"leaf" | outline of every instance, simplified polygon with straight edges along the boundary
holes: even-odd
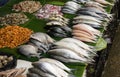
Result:
[[[107,43],[103,38],[99,38],[96,44],[95,49],[96,51],[100,51],[106,48],[107,47]]]

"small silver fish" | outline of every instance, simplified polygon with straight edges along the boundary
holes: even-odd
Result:
[[[71,72],[71,69],[70,69],[62,63],[59,61],[54,59],[46,58],[42,58],[41,60],[40,58],[38,62],[47,62],[53,65],[55,65],[64,70],[68,72]],[[35,63],[37,63],[36,61]]]
[[[39,64],[37,63],[32,63],[33,66],[37,68],[38,68],[43,71],[56,77],[61,77],[52,65],[46,62],[40,62]],[[48,67],[49,67],[49,68],[48,69]]]

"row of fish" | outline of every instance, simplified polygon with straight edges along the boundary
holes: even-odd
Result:
[[[81,41],[73,38],[65,38],[57,42],[53,43],[53,45],[49,51],[48,50],[48,55],[49,53],[51,57],[63,62],[68,63],[92,63],[94,61],[93,58],[93,57],[98,55],[96,53],[93,46],[88,45]]]
[[[53,14],[48,18],[48,22],[45,24],[48,26],[44,27],[47,29],[47,34],[48,34],[53,37],[67,37],[71,36],[71,31],[72,31],[70,27],[68,27],[69,19],[66,18],[61,15],[57,14]]]
[[[28,57],[36,57],[40,58],[40,54],[45,53],[48,51],[51,45],[55,40],[54,40],[49,36],[46,34],[45,33],[37,32],[38,33],[33,33],[30,37],[29,42],[27,44],[19,46],[18,48],[18,52]]]
[[[70,69],[62,63],[61,62],[54,59],[46,58],[41,58],[43,59],[39,59],[39,61],[35,62],[32,63],[33,67],[29,69],[29,73],[26,75],[29,77],[73,77],[75,76],[68,74],[71,73],[71,69]]]
[[[104,8],[106,4],[110,4],[109,2],[102,0],[98,0],[92,1],[86,0],[82,1],[84,0],[72,0],[74,1],[70,1],[66,2],[64,6],[63,7],[62,12],[65,13],[76,14],[76,17],[74,17],[72,22],[73,24],[73,28],[72,32],[73,38],[86,42],[89,42],[96,43],[97,39],[102,36],[102,31],[101,33],[98,29],[102,28],[106,28],[108,22],[111,21],[112,17],[112,14],[108,14]],[[78,3],[82,3],[81,5]]]

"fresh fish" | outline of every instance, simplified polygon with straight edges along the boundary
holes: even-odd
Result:
[[[30,67],[29,72],[32,73],[36,74],[42,77],[56,77],[52,75],[41,70],[37,68],[31,68]]]
[[[35,64],[37,63],[32,63],[32,64],[34,67],[38,68],[43,71],[56,77],[61,77],[52,65],[46,62],[41,62],[38,64],[39,63]],[[48,69],[48,67],[49,67],[49,68]]]
[[[73,9],[63,8],[62,11],[64,13],[75,14],[77,10],[74,11]]]
[[[82,37],[78,37],[74,36],[73,38],[77,39],[81,41],[87,42],[96,43],[96,42],[90,39]]]
[[[79,40],[72,38],[65,38],[60,41],[67,42],[72,42],[79,46],[79,47],[83,47],[82,48],[89,51],[97,56],[97,55],[94,51],[94,47],[86,44],[83,42]]]
[[[78,25],[74,25],[73,28],[83,30],[91,34],[92,36],[94,34],[98,36],[101,36],[101,32],[99,30],[95,29],[90,26],[86,24],[76,24]]]
[[[104,18],[94,12],[89,11],[85,10],[87,11],[77,11],[77,15],[81,16],[82,15],[87,15],[95,17],[100,20],[104,20],[102,19]]]
[[[47,34],[53,37],[67,37],[67,34],[62,34],[53,32],[49,32],[48,30]]]
[[[63,62],[68,63],[91,63],[91,61],[84,62],[82,61],[72,59],[68,59],[60,56],[52,55],[51,54],[52,57]]]
[[[76,20],[72,22],[74,23],[72,24],[89,24],[100,25],[98,26],[103,25],[99,23],[94,21],[86,20]]]
[[[30,36],[30,38],[35,39],[41,42],[46,44],[47,45],[49,43],[53,43],[55,40],[51,38],[51,37],[44,33],[40,32],[37,32],[35,33]]]
[[[60,68],[55,65],[52,65],[58,72],[61,77],[69,77],[69,74]]]
[[[91,1],[89,0],[71,0],[76,2],[79,3],[85,3]]]
[[[62,48],[62,47],[66,49],[68,49],[75,52],[76,53],[80,56],[87,57],[89,57],[89,52],[88,51],[83,49],[75,44],[71,42],[64,42],[60,41],[60,42],[53,43],[56,45],[57,45],[57,46]]]
[[[87,51],[92,51],[93,47],[94,46],[90,46],[83,42],[73,38],[65,38],[60,41],[62,41],[66,42],[65,41],[69,42],[73,42],[78,45],[78,46],[83,48],[84,49],[89,50]]]
[[[84,4],[87,6],[91,6],[96,5],[102,7],[106,7],[106,6],[94,1],[89,1]]]
[[[60,27],[51,27],[47,32],[59,33],[60,34],[66,35],[65,31]]]
[[[84,34],[78,33],[72,33],[73,36],[86,38],[91,40],[95,40],[97,39],[92,36],[88,36]]]
[[[114,5],[109,2],[105,0],[94,0],[97,2],[104,5],[112,5],[112,6]]]
[[[51,21],[49,22],[45,25],[50,26],[56,25],[63,26],[68,26],[66,24],[61,22],[55,21]]]
[[[71,69],[70,69],[62,63],[60,61],[53,59],[47,58],[43,58],[38,60],[41,62],[47,62],[53,65],[55,65],[60,68],[68,72],[71,72]],[[36,61],[35,63],[37,63]]]
[[[37,53],[38,49],[38,48],[32,45],[22,45],[18,47],[18,52],[28,57],[38,57],[39,58],[41,53]]]
[[[43,43],[42,43],[39,41],[34,39],[30,39],[30,43],[31,43],[38,47],[39,51],[41,52],[42,50],[43,53],[47,52],[48,48],[48,46]]]
[[[76,53],[75,52],[68,49],[64,49],[60,48],[62,49],[54,49],[49,51],[48,53],[49,53],[53,55],[64,57],[64,58],[76,60],[86,62],[87,60],[88,59],[82,56],[83,55],[80,56]]]
[[[81,15],[76,17],[75,16],[74,20],[88,20],[100,23],[103,22],[94,17],[86,15]]]
[[[88,36],[92,36],[90,34],[82,30],[79,30],[73,29],[72,33],[73,32],[74,33],[80,33]],[[94,37],[94,36],[93,35],[93,37]]]
[[[77,10],[78,9],[81,7],[80,5],[73,1],[69,1],[65,3],[65,6],[68,6],[70,9],[71,7]]]

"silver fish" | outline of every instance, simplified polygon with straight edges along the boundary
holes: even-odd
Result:
[[[85,57],[89,57],[89,52],[85,50],[73,43],[67,42],[63,42],[59,41],[61,42],[56,42],[55,45],[59,46],[57,47],[68,49],[75,52],[76,53],[80,56]]]
[[[52,43],[56,40],[53,39],[48,35],[44,33],[39,32],[32,34],[30,37],[30,38],[35,39],[41,42],[41,43],[45,43],[47,46],[48,43]]]
[[[83,57],[78,55],[78,54],[73,51],[66,49],[54,49],[47,52],[53,55],[54,55],[58,56],[56,55],[69,59],[77,60],[81,62],[82,60],[82,62],[86,62],[87,60],[87,59]]]
[[[73,38],[65,38],[60,41],[62,41],[66,42],[64,41],[69,42],[73,42],[78,45],[78,46],[83,48],[84,49],[88,50],[89,51],[93,51],[91,50],[95,47],[91,46],[90,46],[83,42]]]
[[[46,62],[40,62],[39,64],[37,63],[32,63],[33,66],[40,69],[41,70],[52,75],[56,77],[61,77],[52,65]],[[48,67],[49,67],[49,68],[48,69]]]
[[[41,53],[36,53],[38,52],[38,48],[32,45],[22,45],[18,47],[18,52],[19,52],[24,55],[28,57],[38,57],[39,58]]]
[[[91,63],[91,61],[84,62],[82,61],[71,59],[67,58],[69,59],[59,56],[53,55],[51,55],[52,57],[63,62],[68,63]]]
[[[94,21],[99,23],[103,22],[94,17],[86,15],[81,15],[79,16],[78,16],[72,19],[77,20],[85,20]]]
[[[70,69],[62,63],[60,61],[53,59],[47,58],[43,58],[38,60],[40,61],[38,62],[47,62],[51,64],[55,65],[64,70],[68,72],[71,72],[71,69]],[[36,61],[35,63],[37,63]]]

